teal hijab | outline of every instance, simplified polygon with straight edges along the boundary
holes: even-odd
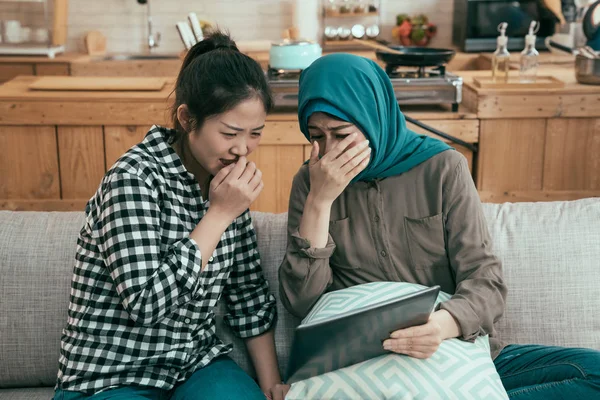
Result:
[[[419,135],[407,128],[405,119],[398,105],[391,82],[385,72],[372,60],[349,54],[338,53],[324,56],[318,59],[302,72],[300,79],[298,114],[301,131],[309,140],[308,119],[314,112],[324,112],[356,125],[369,140],[372,151],[370,163],[355,180],[370,180],[402,174],[441,152],[452,148],[448,145],[436,139],[423,135]]]

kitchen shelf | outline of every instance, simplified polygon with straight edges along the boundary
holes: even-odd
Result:
[[[373,39],[372,34],[377,30],[377,36],[381,34],[382,26],[381,4],[382,0],[359,1],[357,6],[354,1],[349,1],[321,0],[321,21],[322,33],[321,42],[324,51],[348,51],[358,49],[360,50],[366,47],[358,43],[363,40]],[[349,35],[346,40],[339,37]],[[366,35],[367,29],[371,34],[371,36]],[[351,33],[355,31],[356,37]],[[342,9],[349,12],[341,12]],[[347,40],[349,39],[359,39],[357,40]]]
[[[0,54],[5,55],[31,55],[40,56],[44,55],[50,58],[54,58],[56,54],[65,52],[65,48],[67,35],[68,5],[69,0],[0,0],[0,3],[16,5],[25,4],[31,4],[31,7],[23,7],[19,6],[18,12],[20,16],[13,19],[22,23],[24,14],[29,15],[42,12],[44,15],[34,15],[35,18],[24,18],[28,22],[28,26],[11,27],[10,41],[7,42],[8,36],[4,38],[4,42],[0,43]],[[35,4],[42,6],[40,8],[32,6]],[[25,33],[24,29],[28,29],[29,33]],[[21,41],[17,39],[25,39]]]
[[[333,45],[335,46],[353,48],[359,47],[363,47],[371,49],[371,48],[367,46],[363,46],[360,42],[368,40],[366,39],[347,39],[345,40],[339,39],[337,40],[325,40],[324,43],[327,46]]]
[[[35,55],[46,56],[50,58],[54,58],[57,54],[65,52],[65,45],[54,46],[50,46],[41,44],[22,44],[24,43],[12,44],[2,43],[0,46],[0,54],[5,55]]]
[[[350,12],[352,13],[346,13],[334,12],[336,13],[326,11],[325,13],[326,17],[333,18],[355,17],[354,18],[358,17],[379,16],[379,12],[358,13]]]

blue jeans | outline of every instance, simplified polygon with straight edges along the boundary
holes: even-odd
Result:
[[[91,396],[80,392],[57,389],[53,400],[192,400],[266,400],[264,395],[254,380],[248,375],[232,360],[225,355],[214,360],[207,366],[197,371],[186,381],[179,384],[170,391],[150,387],[130,386],[125,386],[104,391]]]
[[[575,399],[579,400],[600,399],[600,351],[581,348],[569,348],[535,345],[509,345],[497,356],[494,362],[503,384],[511,399],[526,400],[535,400]]]

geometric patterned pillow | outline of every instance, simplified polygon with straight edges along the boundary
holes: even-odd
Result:
[[[484,336],[471,343],[455,339],[445,340],[433,356],[428,359],[423,360],[393,353],[381,356],[350,366],[294,383],[286,396],[286,400],[307,399],[333,399],[337,400],[356,399],[461,399],[509,399],[491,358],[488,336]],[[424,288],[420,285],[401,282],[374,282],[360,285],[328,293],[322,296],[302,323],[312,322],[404,294],[408,294]],[[435,304],[448,300],[451,296],[441,291]]]

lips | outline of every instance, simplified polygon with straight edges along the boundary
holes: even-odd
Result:
[[[225,166],[231,165],[232,164],[238,161],[238,159],[220,159],[220,162]]]

